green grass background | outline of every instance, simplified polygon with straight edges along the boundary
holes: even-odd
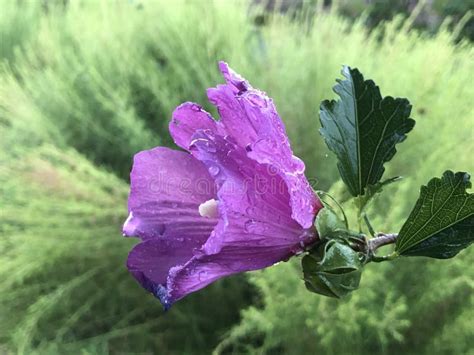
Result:
[[[386,189],[386,193],[369,213],[379,230],[396,231],[413,206],[420,184],[448,169],[474,172],[473,82],[474,56],[472,44],[462,42],[455,44],[446,24],[433,36],[410,30],[410,22],[398,17],[368,33],[361,20],[350,23],[335,12],[289,15],[267,15],[263,27],[254,21],[260,10],[245,2],[218,0],[88,1],[53,2],[0,0],[0,353],[37,354],[208,354],[403,354],[474,354],[474,250],[466,250],[453,260],[405,259],[366,268],[360,290],[341,302],[305,292],[298,259],[264,270],[228,278],[186,298],[164,315],[158,302],[142,290],[128,274],[123,263],[134,241],[120,237],[120,228],[126,214],[128,176],[133,154],[156,145],[172,145],[166,129],[173,108],[183,101],[196,101],[215,114],[206,99],[205,89],[221,82],[216,63],[222,59],[273,97],[287,127],[295,153],[306,161],[308,177],[317,178],[321,189],[328,189],[344,200],[343,186],[338,182],[334,160],[318,133],[318,106],[322,99],[335,97],[331,89],[343,63],[356,67],[380,86],[384,95],[409,97],[417,125],[388,167],[385,177],[402,174],[407,179]]]

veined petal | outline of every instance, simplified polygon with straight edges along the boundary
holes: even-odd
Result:
[[[234,71],[229,67],[227,63],[220,61],[219,64],[219,68],[229,86],[233,87],[234,89],[233,91],[236,93],[244,91],[252,88],[248,81],[239,74]]]
[[[279,116],[271,98],[261,91],[254,89],[246,80],[229,68],[226,63],[222,62],[218,65],[227,83],[208,90],[208,98],[218,109],[224,131],[235,140],[238,145],[246,149],[249,157],[260,163],[271,165],[275,168],[288,187],[292,209],[292,216],[303,228],[309,228],[312,224],[315,215],[322,207],[321,203],[312,190],[304,174],[305,166],[301,160],[293,155],[282,120]]]
[[[125,236],[136,236],[146,239],[162,237],[198,240],[202,243],[207,239],[217,222],[216,218],[204,218],[199,213],[199,204],[216,197],[215,185],[205,166],[187,153],[177,151],[162,147],[158,147],[151,150],[143,151],[135,155],[133,167],[131,174],[131,189],[128,203],[129,217],[122,228]]]
[[[178,152],[165,148],[157,148],[137,154],[131,176],[131,191],[129,201],[129,217],[124,226],[124,235],[141,237],[143,241],[131,251],[127,264],[131,272],[142,285],[160,299],[166,308],[189,293],[200,289],[226,275],[264,268],[298,253],[317,238],[313,220],[321,206],[304,175],[304,163],[293,154],[282,122],[271,99],[264,93],[253,88],[245,79],[221,62],[219,66],[227,84],[208,91],[209,100],[217,106],[221,119],[217,122],[197,104],[186,103],[178,107],[173,114],[170,131],[177,145],[191,153]]]
[[[201,106],[195,103],[187,102],[177,107],[174,111],[169,126],[170,133],[176,144],[183,149],[188,150],[190,144],[191,138],[196,131],[200,129],[208,129],[213,131],[217,131],[220,129],[218,124],[209,113],[204,110]]]
[[[214,134],[210,131],[198,131],[193,137],[191,148],[195,156],[203,162],[210,170],[214,170],[214,177],[218,186],[219,222],[209,238],[203,246],[188,263],[171,269],[167,287],[167,298],[173,302],[195,291],[224,276],[244,271],[260,269],[286,259],[302,250],[305,245],[314,241],[316,237],[314,230],[304,230],[291,216],[290,197],[287,186],[280,176],[274,173],[269,166],[256,162],[247,156],[245,150],[227,138]]]
[[[171,303],[167,296],[166,288],[167,280],[170,269],[179,265],[183,265],[192,259],[193,254],[193,250],[200,247],[199,240],[184,240],[160,238],[155,238],[140,243],[135,246],[129,254],[127,262],[128,269],[141,285],[147,290],[159,298],[165,309],[169,307]]]

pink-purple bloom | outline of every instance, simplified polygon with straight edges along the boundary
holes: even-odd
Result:
[[[175,143],[185,151],[159,147],[136,154],[131,175],[131,188],[128,205],[129,216],[123,227],[124,236],[138,236],[141,240],[129,254],[127,267],[142,286],[159,298],[165,308],[190,293],[198,290],[227,275],[264,268],[295,255],[318,238],[313,225],[315,216],[322,207],[304,175],[305,164],[293,154],[282,122],[271,99],[263,92],[253,88],[246,80],[230,69],[226,63],[220,62],[219,67],[227,83],[207,90],[207,94],[210,102],[217,107],[221,119],[217,121],[198,104],[186,102],[175,109],[169,128]]]

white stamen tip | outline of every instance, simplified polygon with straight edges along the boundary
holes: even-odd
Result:
[[[199,213],[202,217],[211,218],[217,218],[218,216],[218,209],[217,207],[218,203],[215,199],[211,199],[199,205]]]

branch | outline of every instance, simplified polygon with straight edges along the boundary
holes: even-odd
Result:
[[[388,255],[379,257],[375,255],[375,251],[379,248],[385,245],[392,244],[396,242],[398,234],[392,233],[390,234],[378,233],[375,238],[370,239],[367,243],[368,247],[368,253],[371,261],[378,262],[386,261],[388,260],[392,260],[398,256],[398,254],[394,252]]]
[[[382,246],[395,243],[398,236],[399,235],[395,233],[387,234],[382,233],[378,233],[375,238],[369,239],[368,244],[369,250],[373,252]]]

